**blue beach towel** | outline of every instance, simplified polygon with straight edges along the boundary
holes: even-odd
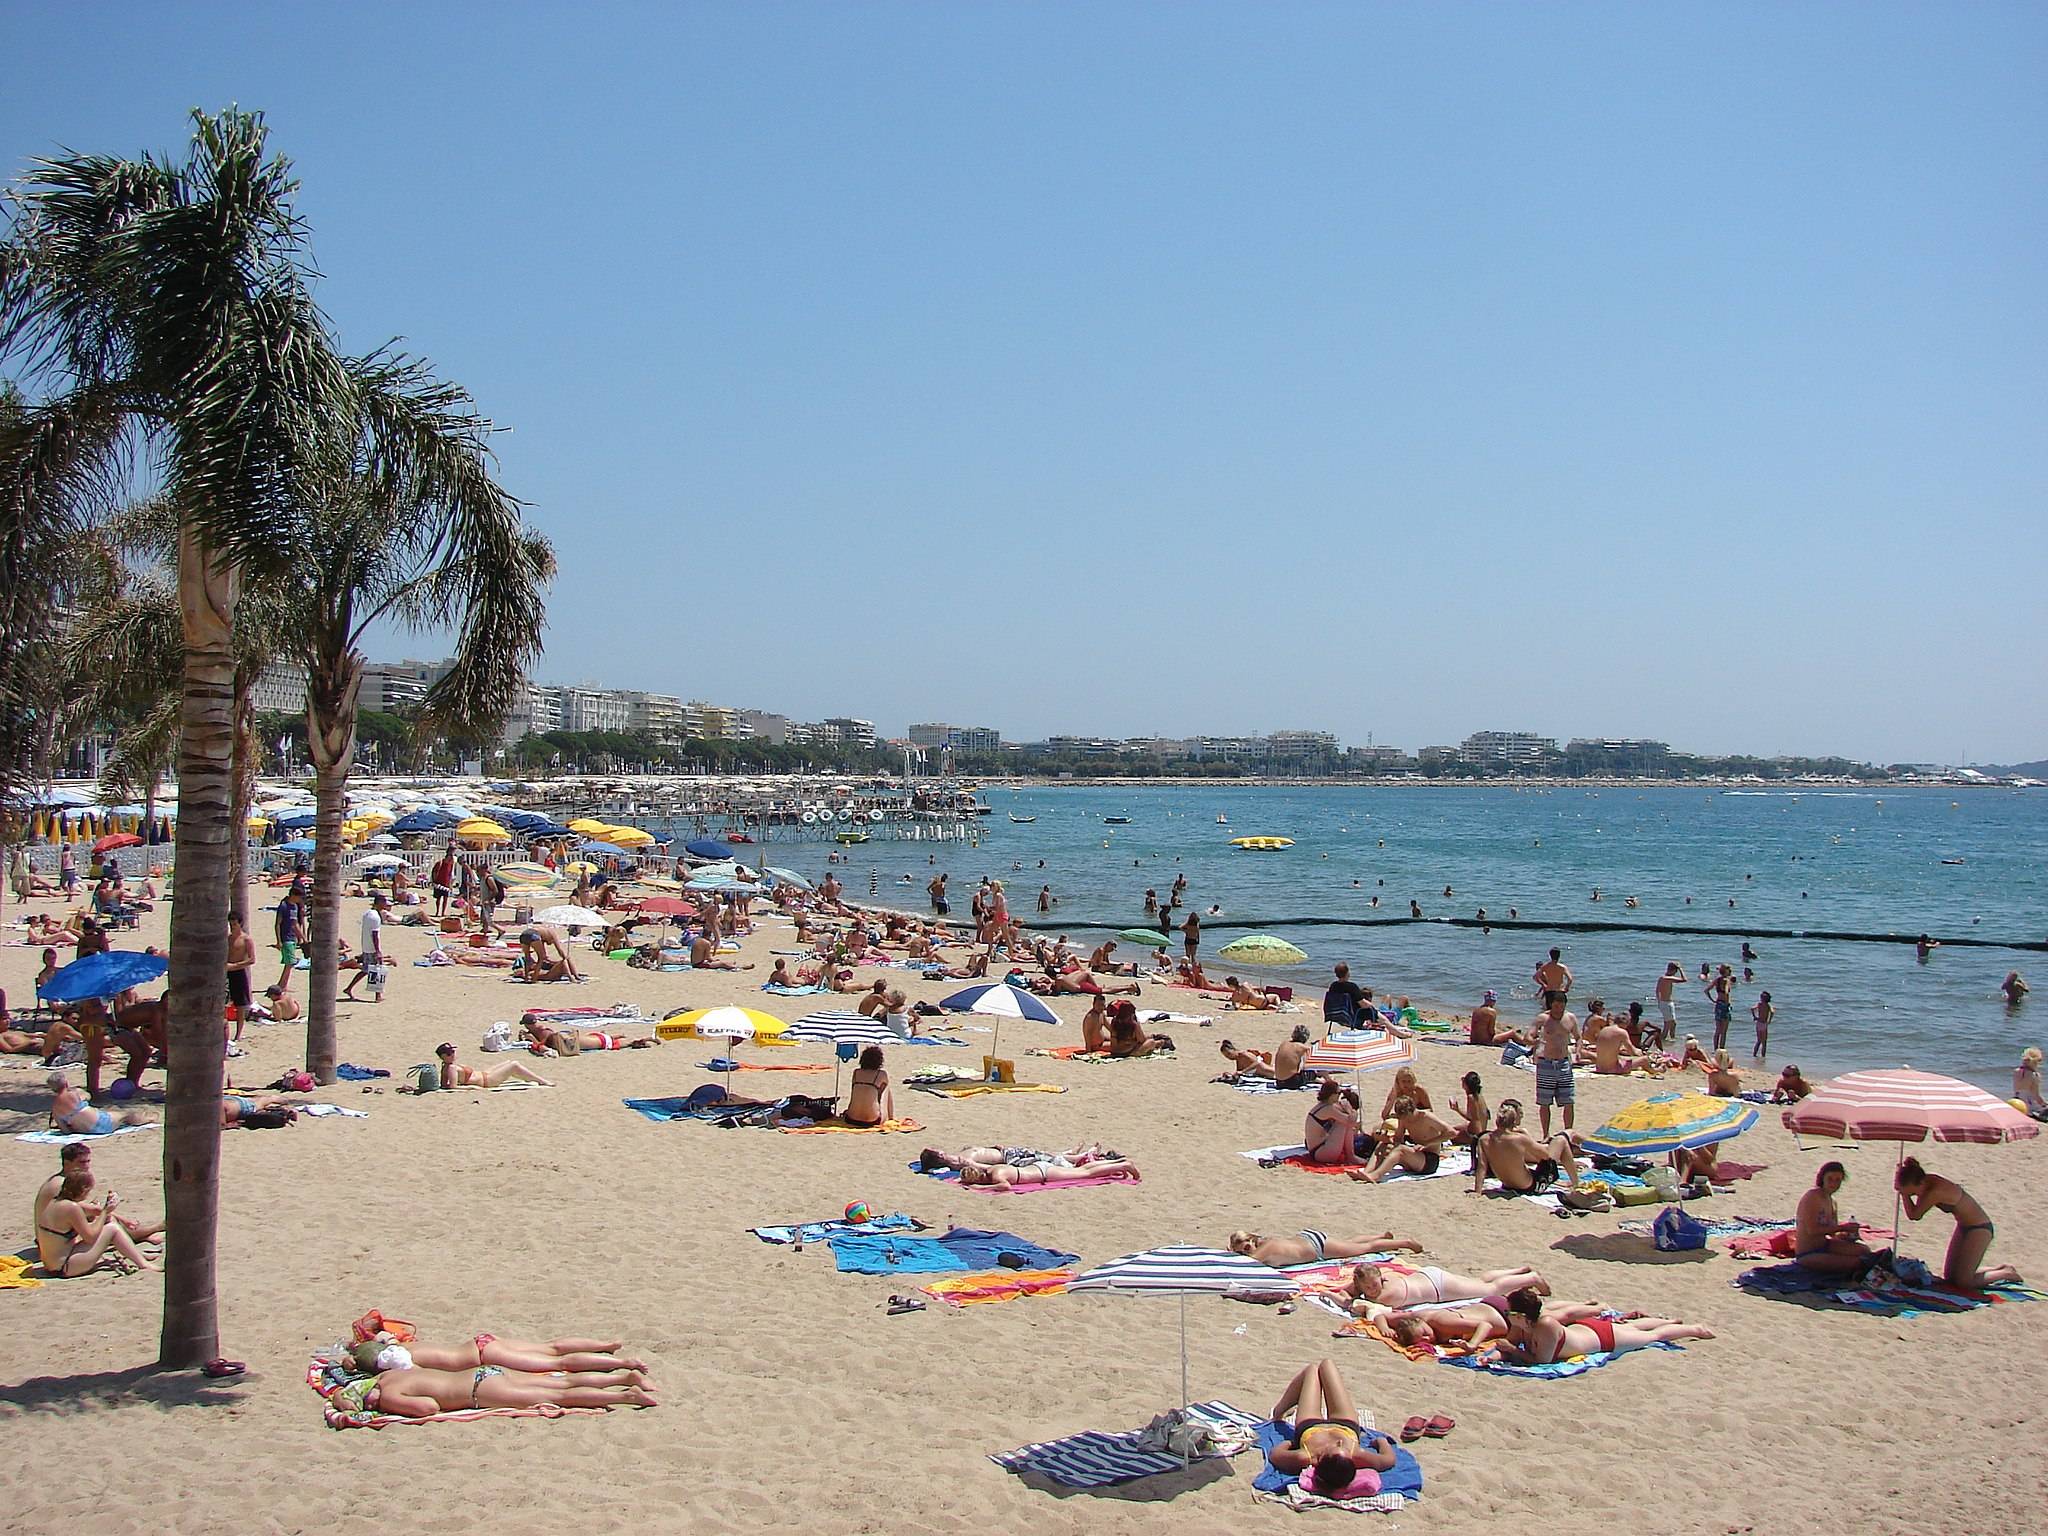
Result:
[[[1544,1380],[1563,1379],[1580,1375],[1616,1362],[1626,1353],[1597,1353],[1541,1364],[1512,1363],[1490,1355],[1438,1355],[1439,1363],[1499,1375]],[[1644,1346],[1652,1349],[1677,1350],[1681,1346],[1666,1343]]]
[[[1845,1277],[1821,1275],[1792,1263],[1753,1268],[1736,1276],[1731,1285],[1760,1295],[1811,1295],[1843,1307],[1899,1319],[1974,1310],[1999,1303],[2027,1302],[2048,1299],[2048,1294],[2022,1285],[1999,1285],[1980,1293],[1962,1292],[1943,1286],[1910,1286],[1894,1280],[1860,1286],[1845,1283]]]
[[[1078,1255],[1047,1249],[1010,1233],[961,1227],[936,1237],[836,1232],[826,1235],[840,1272],[867,1274],[936,1273],[997,1268],[999,1255],[1017,1255],[1025,1269],[1051,1269],[1079,1263]]]
[[[831,989],[822,984],[790,986],[772,983],[764,983],[761,989],[765,992],[783,996],[803,996],[824,993]]]
[[[1016,1474],[1035,1474],[1067,1488],[1095,1488],[1112,1486],[1144,1477],[1182,1470],[1185,1464],[1181,1455],[1139,1445],[1140,1430],[1118,1433],[1086,1431],[1059,1440],[1026,1445],[1014,1451],[989,1456],[991,1461]],[[1187,1416],[1249,1433],[1258,1432],[1262,1421],[1227,1403],[1212,1401],[1188,1406]]]
[[[337,1078],[346,1081],[364,1081],[392,1076],[390,1071],[386,1069],[372,1069],[349,1063],[340,1063],[337,1068]]]
[[[1261,1452],[1267,1459],[1252,1485],[1261,1492],[1278,1495],[1297,1482],[1297,1475],[1284,1472],[1274,1467],[1269,1459],[1272,1451],[1287,1444],[1291,1437],[1291,1428],[1277,1422],[1266,1421],[1259,1424],[1256,1431]],[[1398,1494],[1408,1500],[1419,1500],[1422,1496],[1423,1474],[1418,1462],[1408,1450],[1395,1444],[1396,1465],[1381,1475],[1381,1492]]]
[[[898,1211],[865,1222],[850,1223],[842,1219],[831,1219],[794,1224],[756,1227],[749,1230],[766,1242],[778,1245],[792,1244],[800,1238],[807,1243],[820,1241],[832,1234],[843,1232],[867,1234],[924,1229],[925,1223]]]
[[[651,1120],[662,1123],[688,1119],[713,1119],[736,1113],[747,1113],[752,1111],[720,1103],[724,1090],[722,1085],[702,1085],[687,1097],[642,1098],[621,1100],[624,1105]]]

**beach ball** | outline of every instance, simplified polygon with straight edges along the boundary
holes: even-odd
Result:
[[[864,1223],[871,1219],[870,1206],[864,1200],[856,1200],[847,1204],[844,1209],[844,1219],[849,1223]]]
[[[138,1089],[138,1084],[132,1079],[123,1077],[115,1080],[110,1087],[109,1092],[110,1097],[117,1101],[126,1101],[134,1097]]]

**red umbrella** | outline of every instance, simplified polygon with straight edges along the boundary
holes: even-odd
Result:
[[[676,917],[692,917],[697,915],[698,909],[694,904],[677,898],[656,896],[646,899],[640,903],[640,911],[645,914]]]
[[[1899,1143],[1898,1161],[1903,1161],[1905,1142],[1969,1142],[1994,1144],[2039,1136],[2041,1125],[1983,1089],[1950,1077],[1905,1069],[1852,1072],[1824,1082],[1809,1097],[1783,1112],[1783,1124],[1795,1133]],[[1902,1231],[1895,1180],[1894,1232]]]
[[[121,832],[109,834],[100,838],[91,845],[91,853],[96,856],[114,850],[143,845],[144,839],[132,833]]]

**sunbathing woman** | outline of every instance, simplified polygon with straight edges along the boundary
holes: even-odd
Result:
[[[50,1021],[40,1033],[10,1028],[0,1028],[0,1053],[40,1056],[46,1066],[53,1061],[66,1044],[83,1040],[83,1034],[61,1020]]]
[[[1094,1182],[1103,1179],[1136,1179],[1140,1176],[1135,1165],[1124,1160],[1103,1158],[1078,1166],[1066,1166],[1056,1163],[1040,1163],[1025,1165],[968,1163],[960,1169],[960,1182],[964,1185],[983,1185],[1005,1187],[1023,1187]]]
[[[1846,1179],[1845,1165],[1831,1160],[1818,1169],[1813,1187],[1803,1194],[1797,1206],[1794,1237],[1796,1262],[1800,1267],[1820,1273],[1859,1276],[1876,1261],[1877,1252],[1860,1240],[1860,1224],[1839,1219],[1835,1198]]]
[[[96,1181],[89,1171],[82,1168],[65,1174],[56,1198],[48,1202],[35,1226],[39,1260],[50,1275],[60,1278],[82,1276],[97,1267],[110,1250],[140,1270],[154,1274],[161,1270],[144,1255],[114,1214],[120,1196],[110,1192],[93,1215],[87,1201]]]
[[[573,1056],[585,1051],[597,1052],[656,1047],[663,1042],[651,1035],[632,1039],[596,1029],[556,1029],[529,1013],[521,1017],[522,1030],[528,1040],[542,1049],[560,1056]]]
[[[1476,1071],[1465,1073],[1460,1081],[1465,1095],[1453,1108],[1460,1117],[1460,1121],[1451,1138],[1453,1144],[1472,1146],[1488,1128],[1491,1121],[1491,1110],[1484,1096],[1481,1076]]]
[[[971,1164],[1026,1166],[1044,1163],[1072,1166],[1083,1166],[1105,1160],[1122,1162],[1121,1155],[1099,1143],[1083,1144],[1062,1152],[1052,1153],[1021,1147],[964,1147],[955,1155],[936,1148],[924,1148],[920,1155],[919,1168],[926,1173],[940,1168],[958,1171]]]
[[[888,1074],[884,1069],[884,1052],[880,1046],[869,1045],[860,1052],[857,1069],[849,1077],[848,1102],[840,1117],[846,1124],[869,1128],[877,1127],[894,1118],[893,1094]]]
[[[440,1087],[444,1089],[463,1087],[494,1089],[510,1081],[517,1080],[544,1086],[553,1086],[549,1081],[519,1062],[501,1062],[484,1070],[456,1063],[456,1046],[445,1041],[435,1049],[440,1063]]]
[[[1724,1097],[1736,1097],[1742,1090],[1742,1074],[1734,1067],[1732,1055],[1725,1049],[1717,1049],[1714,1054],[1713,1065],[1707,1073],[1704,1090],[1708,1095]]]
[[[1220,1042],[1220,1052],[1231,1064],[1231,1070],[1239,1076],[1243,1076],[1271,1079],[1275,1076],[1273,1061],[1269,1054],[1258,1050],[1236,1047],[1232,1041],[1227,1039]]]
[[[367,1373],[406,1368],[453,1371],[472,1370],[485,1365],[524,1373],[647,1372],[647,1362],[618,1355],[622,1342],[571,1338],[544,1343],[501,1338],[486,1332],[455,1346],[431,1346],[415,1340],[402,1343],[381,1332],[375,1339],[357,1344],[351,1352],[359,1368]],[[386,1351],[401,1351],[403,1364]]]
[[[329,1399],[341,1408],[424,1420],[441,1413],[497,1408],[574,1407],[609,1408],[624,1406],[653,1407],[658,1402],[638,1371],[533,1375],[509,1372],[497,1366],[483,1366],[470,1370],[395,1369],[343,1385]]]
[[[1545,1364],[1593,1353],[1617,1354],[1655,1344],[1715,1338],[1712,1329],[1671,1319],[1647,1317],[1624,1321],[1595,1317],[1569,1323],[1544,1315],[1543,1299],[1534,1289],[1522,1288],[1509,1294],[1509,1338],[1500,1346],[1503,1357],[1522,1364]]]
[[[1993,1240],[1995,1227],[1982,1207],[1968,1192],[1948,1178],[1927,1172],[1916,1158],[1908,1157],[1900,1164],[1895,1180],[1907,1218],[1919,1222],[1931,1208],[1952,1216],[1957,1223],[1945,1256],[1942,1274],[1946,1283],[1961,1289],[1981,1291],[1998,1284],[2020,1284],[2020,1273],[2010,1265],[1979,1268]]]
[[[1268,1458],[1275,1469],[1291,1475],[1308,1474],[1307,1489],[1328,1497],[1359,1497],[1379,1492],[1379,1474],[1395,1466],[1394,1444],[1385,1435],[1362,1428],[1356,1406],[1331,1360],[1326,1358],[1303,1368],[1292,1380],[1273,1410],[1273,1422],[1283,1424],[1293,1412],[1292,1433],[1287,1443],[1274,1449]]]
[[[74,1135],[98,1136],[111,1134],[118,1126],[149,1125],[150,1119],[138,1111],[124,1111],[118,1118],[109,1111],[97,1109],[90,1103],[85,1092],[73,1086],[63,1072],[52,1072],[46,1078],[46,1085],[53,1095],[49,1116],[50,1128]]]
[[[1309,1162],[1337,1166],[1364,1166],[1364,1162],[1356,1155],[1355,1144],[1358,1128],[1359,1101],[1355,1090],[1341,1087],[1335,1080],[1325,1080],[1317,1091],[1317,1101],[1306,1117],[1303,1135],[1306,1157]]]
[[[1476,1277],[1454,1274],[1435,1266],[1421,1266],[1410,1274],[1377,1264],[1360,1264],[1352,1270],[1346,1283],[1354,1312],[1365,1316],[1374,1308],[1393,1310],[1440,1303],[1481,1300],[1492,1294],[1504,1295],[1522,1288],[1548,1295],[1548,1281],[1528,1266],[1485,1271]]]
[[[1406,1251],[1420,1253],[1423,1245],[1413,1240],[1400,1238],[1390,1233],[1347,1240],[1331,1238],[1317,1229],[1303,1229],[1298,1236],[1268,1236],[1246,1231],[1233,1232],[1227,1240],[1230,1251],[1276,1268],[1357,1258],[1372,1254]]]
[[[1405,1347],[1459,1342],[1476,1345],[1509,1337],[1510,1298],[1498,1293],[1453,1307],[1433,1308],[1425,1313],[1403,1312],[1386,1318],[1387,1331]],[[1547,1319],[1562,1324],[1591,1323],[1611,1310],[1598,1303],[1550,1303],[1544,1312]]]

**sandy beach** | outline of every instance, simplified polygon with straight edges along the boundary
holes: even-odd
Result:
[[[1086,1429],[1131,1429],[1178,1401],[1178,1309],[1174,1302],[1090,1294],[888,1316],[882,1303],[908,1279],[837,1274],[827,1248],[765,1245],[749,1226],[832,1216],[854,1198],[931,1223],[1000,1227],[1094,1263],[1159,1243],[1220,1244],[1229,1230],[1407,1233],[1453,1270],[1533,1263],[1565,1297],[1709,1323],[1720,1337],[1553,1383],[1409,1363],[1371,1339],[1333,1338],[1331,1315],[1201,1298],[1187,1305],[1191,1392],[1263,1413],[1302,1362],[1330,1354],[1380,1427],[1447,1413],[1456,1431],[1416,1445],[1426,1496],[1396,1516],[1344,1516],[1411,1532],[1974,1532],[2027,1529],[2039,1519],[2039,1329],[2048,1307],[2002,1307],[1901,1321],[1742,1294],[1725,1247],[1666,1257],[1617,1227],[1656,1208],[1561,1220],[1524,1202],[1479,1200],[1459,1178],[1371,1188],[1244,1160],[1240,1150],[1298,1140],[1307,1095],[1246,1095],[1216,1083],[1219,1037],[1268,1047],[1315,1016],[1216,1015],[1215,1027],[1176,1026],[1177,1058],[1100,1064],[1028,1057],[1026,1047],[1078,1041],[1079,1001],[1056,1001],[1064,1026],[1004,1026],[1003,1051],[1025,1076],[1069,1091],[946,1100],[902,1085],[926,1061],[966,1066],[978,1050],[894,1047],[897,1109],[928,1127],[923,1134],[809,1136],[649,1122],[621,1099],[680,1094],[712,1079],[705,1042],[534,1063],[557,1087],[409,1097],[345,1082],[316,1096],[369,1114],[224,1135],[220,1275],[223,1347],[251,1370],[229,1383],[153,1374],[160,1292],[152,1278],[100,1274],[0,1296],[0,1419],[12,1451],[0,1478],[17,1529],[383,1530],[398,1509],[417,1531],[579,1529],[1234,1532],[1291,1518],[1252,1496],[1255,1453],[1095,1494],[1048,1492],[994,1466],[987,1455]],[[330,1431],[304,1378],[308,1356],[372,1306],[418,1323],[423,1337],[615,1335],[652,1362],[661,1408],[596,1416]],[[578,951],[589,981],[530,988],[488,969],[414,967],[429,933],[388,926],[395,963],[386,1002],[342,1004],[342,1059],[400,1072],[451,1039],[474,1064],[483,1030],[528,1008],[635,1003],[650,1012],[736,1001],[790,1018],[833,999],[770,997],[757,990],[789,927],[768,915],[733,973],[653,974]],[[904,1166],[924,1144],[1066,1144],[1101,1139],[1139,1162],[1143,1184],[992,1198],[915,1175]],[[1772,1111],[1728,1155],[1765,1168],[1698,1213],[1786,1217],[1825,1157],[1849,1164],[1843,1213],[1888,1225],[1893,1146],[1798,1148]],[[1914,1149],[1977,1195],[1999,1225],[1993,1258],[2048,1276],[2043,1143]],[[13,1138],[43,1124],[41,1069],[15,1056],[0,1071],[0,1160],[8,1251],[31,1253],[30,1195],[57,1153]],[[159,1131],[97,1145],[95,1169],[137,1215],[161,1212]],[[1421,1046],[1418,1069],[1442,1105],[1462,1071],[1479,1069],[1492,1099],[1533,1096],[1533,1080],[1478,1050]],[[251,1025],[231,1079],[260,1086],[301,1061],[303,1025]],[[1640,1081],[1581,1081],[1581,1127],[1650,1090]],[[0,949],[0,986],[27,999],[39,949]],[[831,1080],[816,1074],[740,1072],[735,1090],[771,1095]],[[1938,1214],[1906,1233],[1906,1251],[1938,1264],[1951,1224]],[[743,1061],[827,1063],[824,1047],[747,1047]],[[1209,1012],[1191,993],[1148,986],[1142,1005]],[[119,946],[164,941],[165,907]],[[915,1001],[952,990],[891,970]],[[1355,952],[1361,980],[1400,991]]]

